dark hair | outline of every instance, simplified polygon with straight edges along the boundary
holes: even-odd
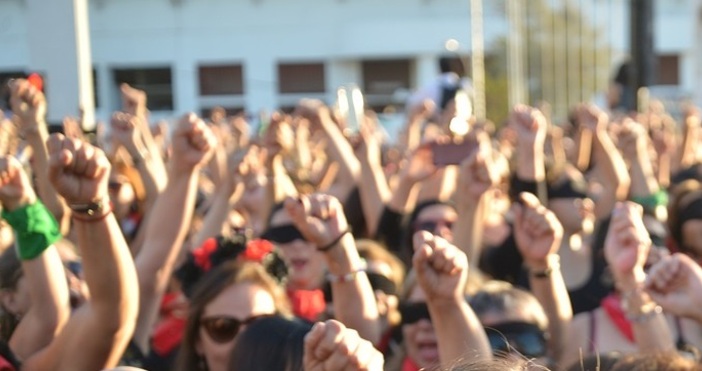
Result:
[[[699,210],[696,210],[696,204],[702,196],[702,184],[696,180],[688,180],[677,185],[671,190],[668,211],[668,217],[667,224],[673,246],[669,246],[673,251],[686,252],[684,247],[682,230],[685,222],[694,219],[699,219]]]
[[[23,274],[21,262],[13,246],[5,250],[0,256],[0,290],[5,291],[14,291],[20,278]],[[8,342],[11,336],[19,322],[15,314],[10,312],[5,308],[1,308],[0,315],[0,340]]]
[[[244,370],[275,371],[303,371],[304,338],[311,329],[311,324],[298,319],[289,319],[278,316],[259,319],[247,326],[244,332],[239,335],[229,361],[229,371]]]
[[[623,356],[610,370],[615,371],[657,370],[662,371],[685,371],[702,370],[702,366],[694,361],[684,357],[676,352],[660,352],[658,353],[636,353]]]
[[[200,357],[196,352],[195,345],[198,338],[200,321],[206,306],[227,288],[235,284],[246,283],[256,284],[269,292],[277,306],[276,311],[283,315],[290,315],[290,306],[284,292],[274,279],[268,274],[260,264],[248,262],[227,261],[206,274],[194,288],[189,305],[188,317],[175,369],[186,371],[198,370]]]

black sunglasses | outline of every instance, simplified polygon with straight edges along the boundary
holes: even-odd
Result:
[[[261,238],[279,244],[284,244],[292,242],[296,240],[306,240],[302,234],[294,225],[290,224],[278,226],[269,228],[262,234]]]
[[[414,232],[421,231],[426,231],[432,233],[436,231],[438,226],[444,226],[449,229],[452,229],[454,221],[442,220],[430,220],[426,221],[418,221],[414,223]]]
[[[423,319],[430,320],[431,319],[427,305],[425,302],[401,302],[398,308],[400,312],[401,316],[401,324],[413,324]]]
[[[209,337],[216,343],[227,343],[233,340],[238,334],[242,326],[250,324],[256,320],[274,316],[274,314],[266,314],[264,315],[252,316],[242,320],[228,316],[217,316],[202,318],[200,321],[200,326],[202,326]]]
[[[537,358],[545,356],[547,352],[546,335],[544,331],[538,326],[534,324],[522,322],[509,322],[485,328],[488,339],[494,355],[498,356],[507,354],[515,351],[528,358]]]

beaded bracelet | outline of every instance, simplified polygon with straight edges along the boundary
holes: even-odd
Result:
[[[361,268],[346,274],[342,275],[327,274],[327,280],[331,283],[342,283],[349,282],[355,280],[355,279],[359,273],[364,272],[367,270],[363,268]]]

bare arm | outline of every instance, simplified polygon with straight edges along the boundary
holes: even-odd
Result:
[[[38,196],[52,213],[58,222],[64,235],[68,232],[70,216],[70,210],[68,210],[64,201],[50,185],[48,177],[48,154],[46,144],[48,137],[48,132],[45,120],[46,108],[46,101],[43,93],[35,88],[26,80],[16,80],[11,88],[11,102],[13,109],[20,121],[20,133],[26,140],[33,152],[31,164],[33,174],[36,178],[36,185]]]
[[[3,179],[0,183],[0,197],[8,223],[13,226],[18,237],[17,246],[22,264],[22,271],[31,302],[29,309],[23,315],[8,344],[15,355],[21,360],[29,358],[48,345],[61,330],[68,320],[70,310],[69,306],[68,289],[62,262],[55,247],[51,244],[60,237],[59,227],[49,212],[37,199],[30,182],[18,161],[11,157],[2,157],[0,161],[0,173]],[[28,255],[32,250],[32,240],[43,239],[42,251]],[[29,208],[38,212],[28,213]]]
[[[315,194],[300,197],[301,203],[291,198],[286,200],[285,207],[297,228],[301,231],[308,241],[315,243],[324,254],[327,261],[332,289],[334,312],[336,318],[348,327],[356,330],[361,337],[376,344],[380,339],[380,327],[378,311],[374,293],[367,276],[363,270],[362,262],[357,250],[353,237],[349,232],[341,203],[330,195]],[[327,214],[328,218],[322,219],[323,215]]]
[[[173,155],[169,168],[169,184],[156,202],[147,226],[145,246],[136,258],[135,262],[139,283],[140,306],[137,326],[134,336],[134,341],[145,353],[148,349],[148,340],[157,317],[160,301],[173,271],[176,259],[187,234],[192,217],[197,189],[199,170],[211,156],[217,141],[213,134],[205,124],[192,113],[181,118],[173,137]]]
[[[569,327],[573,316],[570,300],[560,268],[557,252],[563,238],[563,229],[555,215],[541,205],[537,197],[527,192],[520,195],[522,203],[514,205],[515,215],[515,237],[519,251],[529,272],[529,282],[532,291],[541,304],[548,318],[549,348],[549,356],[556,361],[563,360],[565,353],[565,346],[569,340]]]
[[[137,278],[132,259],[117,222],[107,205],[107,186],[110,164],[102,152],[88,144],[66,139],[59,135],[55,135],[50,138],[48,145],[50,157],[49,177],[53,185],[69,204],[77,208],[95,201],[105,207],[89,207],[95,211],[91,214],[74,211],[75,228],[83,262],[85,280],[91,292],[91,299],[73,315],[64,329],[46,350],[24,363],[25,369],[53,369],[92,370],[115,366],[122,355],[133,333],[138,310]]]
[[[614,211],[605,243],[605,253],[606,259],[611,269],[622,300],[622,305],[632,324],[635,340],[641,352],[671,351],[676,348],[666,319],[648,293],[644,289],[645,274],[643,268],[651,246],[651,242],[642,220],[642,208],[638,205],[628,202],[619,204]]]
[[[368,125],[361,127],[361,133],[362,141],[360,149],[359,161],[361,166],[361,180],[359,189],[363,212],[365,218],[369,236],[375,236],[383,209],[384,205],[390,197],[391,193],[382,168],[381,159],[380,146],[374,133],[369,131]]]
[[[468,270],[468,263],[465,255],[457,248],[446,241],[427,232],[417,232],[414,237],[414,249],[413,266],[417,274],[417,279],[427,298],[427,304],[436,334],[441,364],[447,366],[464,357],[477,357],[490,359],[493,355],[485,332],[477,317],[464,298],[464,293]]]

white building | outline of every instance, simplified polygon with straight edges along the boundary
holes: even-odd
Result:
[[[118,82],[125,81],[148,90],[153,116],[169,116],[188,111],[203,112],[218,104],[233,111],[245,109],[249,112],[292,106],[301,96],[313,96],[332,102],[337,85],[354,81],[363,88],[372,107],[402,102],[404,93],[433,78],[437,71],[437,56],[443,53],[445,40],[452,38],[460,42],[460,54],[470,54],[470,0],[88,0],[91,51],[97,99],[96,116],[102,120],[119,107]],[[75,43],[68,35],[48,43],[42,38],[55,36],[53,25],[71,5],[84,0],[2,0],[0,9],[0,78],[27,71],[44,72],[47,85],[60,80],[58,72],[46,73],[48,63],[65,63],[57,69],[75,70],[75,59],[58,58],[76,48],[62,48],[62,43]],[[656,46],[665,83],[677,86],[679,91],[693,92],[702,80],[702,72],[698,69],[702,47],[697,17],[699,6],[697,0],[656,0]],[[581,0],[595,14],[615,52],[610,55],[612,70],[623,59],[628,45],[628,0]],[[486,49],[509,31],[503,1],[483,0]],[[76,104],[50,105],[50,120],[57,121],[64,115],[77,113]],[[49,90],[49,100],[59,100],[58,92]]]

